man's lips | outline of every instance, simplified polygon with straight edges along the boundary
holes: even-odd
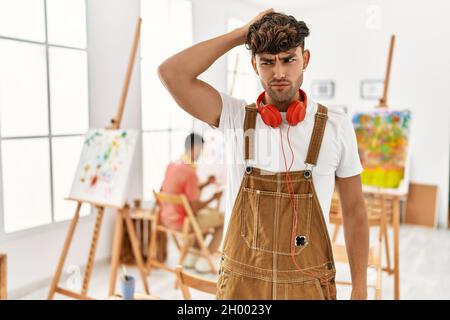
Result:
[[[275,84],[270,85],[273,87],[283,87],[290,86],[290,84],[288,83],[277,83]]]

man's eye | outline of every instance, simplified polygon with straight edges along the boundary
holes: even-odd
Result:
[[[263,62],[260,64],[265,65],[269,65],[273,63],[269,62]]]
[[[288,63],[296,61],[296,59],[294,58],[289,58],[291,59],[286,59],[285,62]]]

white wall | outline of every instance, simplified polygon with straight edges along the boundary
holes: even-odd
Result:
[[[445,16],[450,10],[450,2],[436,0],[427,2],[415,0],[378,1],[374,0],[320,1],[316,6],[307,1],[304,8],[300,8],[302,2],[291,1],[298,7],[285,6],[289,1],[258,1],[259,7],[247,2],[209,0],[193,0],[194,8],[194,43],[225,33],[228,15],[247,21],[261,11],[269,7],[293,15],[306,22],[312,32],[305,45],[311,50],[312,56],[303,87],[310,90],[312,80],[333,80],[336,86],[334,99],[321,101],[325,104],[342,105],[348,106],[349,112],[373,108],[375,101],[362,100],[359,95],[360,79],[384,79],[390,34],[395,33],[396,42],[390,81],[388,101],[391,108],[409,108],[413,114],[411,140],[413,153],[411,161],[411,181],[418,183],[434,184],[439,186],[437,221],[442,228],[447,226],[448,215],[450,130],[449,132],[450,103],[446,96],[450,81],[450,45],[446,39],[450,39],[450,20]],[[201,77],[220,90],[226,90],[226,61],[222,57]],[[380,29],[369,29],[365,26],[369,18],[368,5],[375,5],[381,10]],[[276,7],[281,4],[283,8]]]
[[[192,0],[193,6],[193,42],[196,43],[221,35],[227,31],[228,21],[228,17],[233,17],[245,21],[249,20],[261,10],[254,5],[248,4],[243,1],[230,0],[226,1],[214,0]],[[227,63],[224,56],[215,62],[200,78],[213,86],[218,90],[226,92],[227,88]]]
[[[115,115],[119,100],[135,27],[136,20],[139,14],[139,0],[87,0],[87,7],[89,84],[90,100],[90,127],[105,127]],[[8,254],[8,284],[9,298],[13,298],[35,285],[50,284],[50,280],[55,270],[68,227],[68,222],[65,222],[12,235],[0,242],[0,251]],[[66,261],[66,267],[71,265],[84,266],[87,260],[87,256],[95,220],[95,216],[80,219],[69,255]],[[135,67],[129,90],[127,102],[122,123],[122,128],[133,128],[140,129],[140,63],[136,61]],[[114,215],[112,211],[106,211],[104,218],[97,250],[96,261],[109,259],[111,253]],[[140,175],[142,168],[141,153],[139,144],[135,162],[130,195],[139,195],[142,189]]]

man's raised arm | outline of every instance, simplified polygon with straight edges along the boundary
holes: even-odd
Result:
[[[158,68],[158,74],[162,82],[179,106],[194,117],[209,124],[218,127],[220,116],[222,109],[222,104],[219,92],[210,85],[198,79],[198,76],[208,69],[217,59],[236,46],[244,44],[248,28],[253,22],[259,19],[264,15],[274,10],[269,9],[262,12],[243,27],[237,29],[212,39],[198,43],[170,57],[161,64]]]

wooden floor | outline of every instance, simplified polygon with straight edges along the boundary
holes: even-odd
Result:
[[[400,230],[400,291],[401,299],[450,299],[450,230],[435,230],[421,227],[402,225]],[[182,299],[181,293],[174,288],[174,275],[161,270],[154,270],[148,280],[150,287],[151,293],[165,299]],[[103,299],[107,297],[109,277],[109,266],[105,264],[96,266],[93,273],[89,293],[93,298]],[[383,299],[389,300],[393,299],[393,277],[383,274]],[[48,291],[48,286],[29,293],[19,299],[45,299]],[[337,278],[344,280],[350,280],[350,274],[347,266],[337,263]],[[338,286],[338,299],[348,299],[350,295],[350,287]],[[169,263],[176,264],[177,256],[175,248],[171,246],[169,250]],[[213,296],[192,291],[193,299],[213,299]],[[376,274],[368,272],[368,281],[373,283]],[[138,279],[138,272],[134,267],[128,271]],[[142,285],[137,281],[137,291],[143,292]],[[376,236],[375,231],[371,235],[371,239],[375,242]],[[55,299],[65,299],[67,298],[56,294]],[[343,242],[342,231],[337,242]],[[369,290],[369,298],[373,299],[373,292]],[[207,277],[214,279],[213,275]]]

